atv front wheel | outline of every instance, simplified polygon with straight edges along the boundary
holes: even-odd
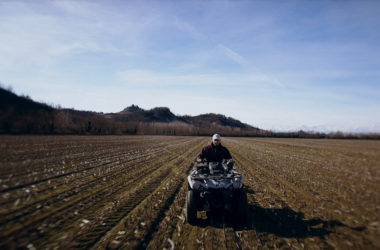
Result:
[[[189,190],[187,193],[186,202],[186,218],[189,224],[195,224],[197,220],[197,213],[196,198],[195,193],[193,190]]]

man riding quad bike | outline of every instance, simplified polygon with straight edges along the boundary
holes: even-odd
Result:
[[[227,148],[221,145],[221,137],[216,133],[211,144],[203,148],[201,152],[198,156],[196,165],[188,177],[188,190],[186,200],[186,214],[187,220],[191,225],[197,222],[197,212],[200,211],[212,212],[229,211],[233,217],[235,222],[242,224],[245,222],[247,213],[247,197],[243,186],[243,176],[233,169],[234,162]]]

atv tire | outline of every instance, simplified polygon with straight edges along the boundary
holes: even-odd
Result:
[[[245,191],[246,190],[241,189],[234,194],[234,207],[232,211],[234,213],[235,221],[239,226],[243,226],[246,225],[248,216],[248,208],[247,195]]]
[[[195,224],[197,220],[197,209],[195,192],[193,190],[189,190],[187,193],[186,202],[186,218],[188,223],[191,224]]]

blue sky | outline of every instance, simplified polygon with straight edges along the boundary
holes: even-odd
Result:
[[[0,1],[0,80],[3,86],[11,86],[16,93],[30,96],[35,100],[70,108],[103,112],[117,112],[132,104],[148,109],[159,106],[169,107],[176,115],[196,115],[204,113],[221,113],[260,128],[284,131],[303,129],[319,131],[380,132],[380,5],[377,1]]]

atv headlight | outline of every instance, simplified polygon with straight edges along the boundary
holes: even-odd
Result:
[[[233,184],[233,186],[236,190],[237,189],[241,188],[242,184],[240,180],[235,180]]]

